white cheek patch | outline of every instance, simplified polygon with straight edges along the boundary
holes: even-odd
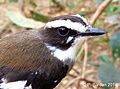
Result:
[[[68,19],[69,20],[57,20],[49,22],[45,25],[49,28],[55,27],[54,28],[63,26],[71,29],[74,30],[82,32],[85,32],[86,31],[86,27],[81,24],[77,22],[72,22],[72,21]]]
[[[66,43],[69,43],[72,39],[73,41],[73,37],[70,37],[68,38]]]
[[[0,84],[0,89],[32,89],[32,87],[31,86],[27,87],[25,87],[25,85],[27,81],[18,81],[14,82],[4,83],[4,82]]]

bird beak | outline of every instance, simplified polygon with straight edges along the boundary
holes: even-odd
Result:
[[[76,35],[80,36],[96,36],[105,34],[106,32],[98,28],[94,28],[90,27],[91,28],[88,28],[86,32],[81,32]]]

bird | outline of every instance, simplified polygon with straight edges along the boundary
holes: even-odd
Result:
[[[86,19],[78,14],[74,14],[76,15],[66,15],[58,16],[53,18],[42,27],[37,29],[29,30],[24,31],[12,34],[10,36],[4,37],[0,40],[0,89],[54,89],[61,81],[67,74],[72,68],[75,62],[75,55],[76,57],[78,47],[87,37],[92,36],[97,36],[105,34],[104,30],[98,28],[94,28],[88,23]]]

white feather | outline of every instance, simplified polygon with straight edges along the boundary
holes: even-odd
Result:
[[[52,21],[47,23],[46,25],[48,28],[55,27],[59,27],[63,26],[71,29],[74,30],[82,32],[85,32],[86,31],[86,27],[85,26],[81,24],[76,22],[72,22],[72,21],[68,19],[69,20],[58,20]]]
[[[72,47],[69,48],[69,49],[62,51],[64,50],[56,49],[54,52],[54,57],[56,57],[62,61],[69,60],[67,59],[72,60],[74,60],[76,52],[76,50]]]
[[[0,84],[0,88],[5,89],[32,89],[31,86],[27,87],[24,87],[27,81],[18,81],[14,82],[4,83],[4,82]]]

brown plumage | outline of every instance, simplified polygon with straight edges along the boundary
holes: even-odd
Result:
[[[26,80],[29,74],[37,71],[42,74],[42,73],[45,75],[41,75],[45,77],[42,77],[48,79],[49,82],[53,82],[53,84],[55,80],[59,80],[59,78],[62,79],[62,77],[66,75],[67,70],[66,68],[64,72],[64,67],[67,67],[61,61],[56,58],[52,56],[50,52],[44,44],[43,41],[45,40],[41,40],[41,38],[43,35],[42,36],[38,30],[29,30],[31,31],[26,31],[11,35],[12,36],[6,37],[0,40],[0,76],[6,78],[8,83],[9,82],[20,80]],[[48,89],[44,86],[43,84],[44,88],[45,89]],[[41,31],[43,30],[38,29]],[[18,74],[18,75],[15,74],[19,73]],[[43,89],[43,88],[39,88],[42,89]],[[61,75],[62,74],[64,75]]]

